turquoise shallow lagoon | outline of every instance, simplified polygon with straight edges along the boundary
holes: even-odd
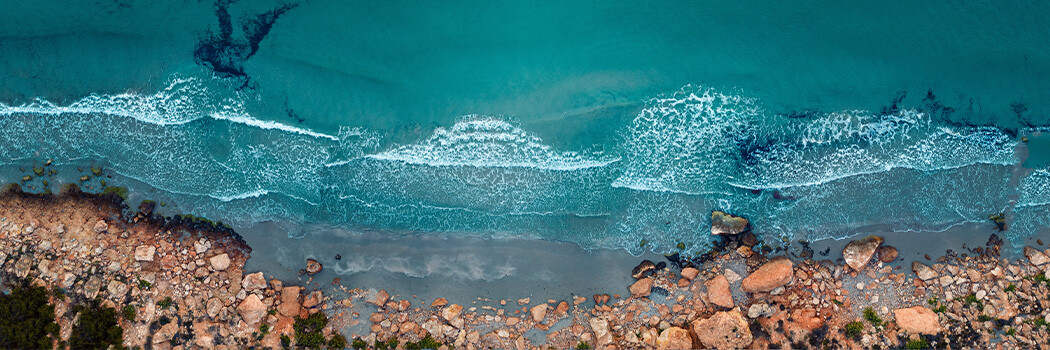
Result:
[[[1006,238],[1031,237],[1050,224],[1050,145],[1045,136],[1050,121],[1050,4],[1037,2],[827,2],[478,2],[474,3],[305,1],[126,1],[0,1],[0,160],[6,168],[0,180],[14,183],[47,158],[69,169],[49,183],[77,182],[91,165],[103,167],[113,183],[178,206],[169,210],[210,217],[243,228],[281,222],[281,229],[266,232],[311,240],[309,224],[400,238],[422,234],[483,238],[535,238],[576,243],[582,247],[664,252],[685,241],[689,251],[704,249],[711,210],[724,210],[751,218],[759,234],[812,240],[850,237],[872,227],[890,231],[939,231],[964,223],[987,222],[987,215],[1006,211],[1011,223]],[[25,184],[42,190],[45,178],[37,177]]]

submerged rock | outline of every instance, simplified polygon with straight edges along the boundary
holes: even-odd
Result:
[[[752,293],[761,292],[768,292],[773,290],[790,282],[793,276],[793,263],[787,257],[777,257],[763,265],[748,276],[742,280],[742,289],[746,292]]]
[[[899,254],[896,248],[891,246],[880,246],[876,251],[878,255],[878,259],[884,263],[888,263],[896,260]]]
[[[323,270],[323,266],[321,263],[314,259],[307,259],[307,263],[306,272],[309,275],[313,275],[322,271]]]
[[[150,216],[155,209],[156,205],[154,201],[145,200],[140,203],[138,207],[139,211],[143,216]]]
[[[724,349],[741,349],[745,348],[752,343],[753,337],[746,321],[742,315],[736,310],[718,312],[709,318],[695,321],[692,324],[692,328],[697,337],[703,345],[709,348]]]
[[[656,266],[652,261],[648,260],[644,260],[632,270],[632,276],[636,279],[641,279],[646,277],[656,270]]]
[[[711,231],[713,235],[735,235],[740,234],[748,230],[749,226],[749,221],[745,218],[731,215],[721,211],[712,211],[712,226]]]
[[[884,239],[878,236],[869,236],[859,240],[852,241],[843,249],[843,257],[847,265],[857,271],[861,271],[866,268],[871,258],[874,254],[877,248],[883,243]]]

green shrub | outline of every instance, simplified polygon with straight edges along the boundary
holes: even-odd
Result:
[[[367,348],[368,346],[366,342],[359,338],[355,338],[350,346],[354,349],[358,349],[358,350]]]
[[[71,349],[105,349],[112,345],[116,348],[122,348],[123,340],[123,331],[117,320],[117,311],[109,307],[101,307],[96,300],[87,306],[78,306],[73,309],[80,313],[77,325],[73,329],[69,342]]]
[[[157,305],[162,307],[160,308],[164,309],[168,309],[173,303],[173,301],[170,297],[166,297],[162,300],[157,302]]]
[[[140,290],[147,290],[151,289],[152,285],[150,282],[142,279],[139,279],[138,285]]]
[[[126,305],[123,309],[123,315],[126,320],[130,321],[134,321],[136,317],[136,310],[134,306],[130,305]]]
[[[321,330],[327,325],[328,321],[327,316],[323,313],[319,312],[311,315],[305,319],[298,317],[295,318],[295,322],[293,326],[296,336],[296,343],[298,347],[316,349],[325,345],[325,340]]]
[[[882,325],[883,321],[871,307],[866,307],[863,311],[864,318],[872,324],[873,326],[878,327]]]
[[[910,341],[906,344],[906,348],[909,349],[927,349],[932,348],[930,344],[927,340],[923,339],[917,339],[919,340],[914,340]]]
[[[1012,282],[1005,290],[1007,292],[1014,292],[1016,289],[1016,284],[1015,286]]]
[[[14,287],[9,295],[0,293],[0,348],[20,348],[24,349],[37,348],[52,348],[51,338],[58,336],[59,328],[55,322],[54,307],[48,303],[48,292],[46,288],[30,286],[27,279],[20,284]]]
[[[859,339],[862,333],[863,329],[863,323],[858,321],[854,321],[847,324],[844,329],[846,336],[855,340]]]
[[[345,336],[338,333],[332,337],[328,342],[327,347],[330,349],[343,349],[347,347],[347,342]]]
[[[577,344],[576,349],[589,349],[591,348],[587,342],[581,342]]]
[[[286,335],[281,335],[280,339],[282,347],[287,348],[289,347],[291,343],[291,339]]]
[[[127,199],[128,194],[128,190],[126,187],[108,186],[103,189],[103,194],[111,195],[115,195],[125,200]]]
[[[433,338],[429,333],[425,337],[418,342],[415,343],[411,342],[405,342],[405,349],[410,350],[436,349],[442,346],[443,344],[433,339]]]

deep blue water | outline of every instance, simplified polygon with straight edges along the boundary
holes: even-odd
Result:
[[[292,223],[289,235],[310,237],[293,223],[323,223],[354,230],[465,235],[536,237],[639,252],[642,239],[653,249],[666,250],[680,242],[707,242],[710,210],[725,210],[751,218],[760,233],[810,239],[850,237],[867,227],[898,230],[937,230],[1004,211],[1012,217],[1008,237],[1025,237],[1050,224],[1050,143],[1043,134],[1050,122],[1050,21],[1048,4],[1024,2],[880,2],[829,4],[814,1],[717,3],[695,2],[454,3],[309,1],[293,2],[124,1],[83,3],[0,1],[7,10],[0,15],[0,153],[7,168],[3,181],[14,182],[48,158],[84,172],[60,174],[49,183],[74,182],[94,164],[116,177],[108,182],[172,201],[182,211],[214,218],[242,227],[268,220]],[[25,184],[40,188],[43,177]]]

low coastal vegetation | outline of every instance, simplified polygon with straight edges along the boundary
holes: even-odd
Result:
[[[45,287],[31,286],[27,278],[12,286],[10,293],[0,293],[0,348],[11,349],[26,349],[51,348],[53,342],[57,337],[59,328],[55,321],[54,307],[49,302],[49,292]]]

